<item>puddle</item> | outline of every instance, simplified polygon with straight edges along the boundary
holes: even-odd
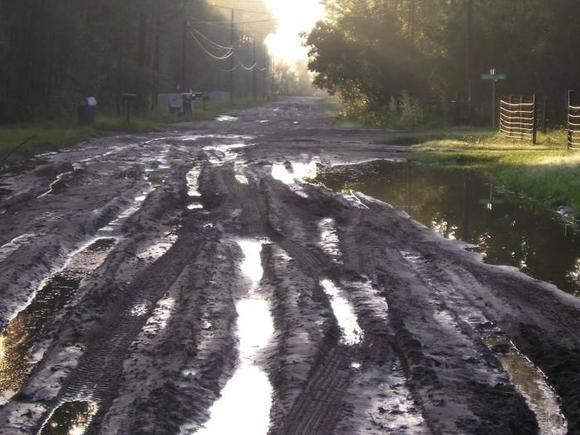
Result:
[[[397,434],[416,435],[429,433],[425,428],[425,421],[407,385],[403,371],[398,363],[386,364],[381,366],[363,367],[360,362],[354,362],[350,365],[353,372],[353,379],[348,391],[349,399],[354,405],[352,414],[344,415],[343,420],[339,424],[335,433],[352,433],[370,435]]]
[[[146,178],[153,188],[157,188],[163,185],[171,173],[171,169],[169,166],[161,165],[156,169],[146,169]]]
[[[342,295],[342,293],[334,283],[330,280],[323,280],[320,284],[329,298],[332,309],[342,333],[341,343],[348,345],[354,345],[359,344],[362,340],[363,332],[359,324],[353,307],[349,301]]]
[[[37,197],[39,199],[47,196],[53,194],[57,194],[63,192],[66,188],[66,179],[64,179],[70,175],[75,171],[69,171],[58,174],[56,178],[49,186],[49,190],[45,192]]]
[[[249,180],[248,179],[245,175],[239,174],[238,174],[234,176],[238,182],[238,183],[247,185],[249,184]]]
[[[229,115],[220,115],[216,117],[216,121],[221,122],[234,122],[238,120],[238,117],[233,116]]]
[[[187,173],[186,177],[188,190],[188,196],[193,198],[196,197],[200,197],[201,195],[198,190],[199,188],[199,179],[201,170],[196,165]]]
[[[529,407],[534,413],[538,422],[541,435],[565,435],[568,431],[566,420],[560,408],[559,399],[554,390],[549,386],[545,374],[528,359],[525,355],[521,354],[512,342],[500,334],[493,334],[484,339],[485,344],[492,350],[504,369],[508,374],[515,387],[525,399]]]
[[[42,356],[32,356],[33,349],[44,331],[48,321],[61,311],[64,306],[72,300],[83,278],[98,268],[115,245],[115,239],[99,239],[71,258],[63,270],[52,276],[48,281],[37,293],[31,303],[14,318],[0,335],[0,405],[16,393],[21,387],[36,363]]]
[[[231,150],[245,148],[250,146],[250,144],[242,143],[233,143],[235,144],[231,144],[213,145],[206,146],[202,149],[205,151],[213,151],[226,152]]]
[[[580,231],[562,221],[557,214],[541,205],[532,203],[508,194],[497,192],[481,174],[471,170],[436,168],[386,162],[373,162],[360,165],[337,166],[326,170],[318,175],[316,181],[336,191],[343,192],[358,191],[388,203],[407,212],[411,217],[450,239],[461,239],[477,246],[487,263],[513,266],[534,277],[555,284],[564,291],[580,296]]]
[[[245,169],[247,165],[247,163],[246,162],[238,161],[233,165],[234,173],[237,182],[241,184],[248,185],[249,185],[249,180],[245,173]]]
[[[315,178],[317,175],[317,161],[312,161],[308,163],[290,162],[283,164],[274,164],[272,167],[272,177],[288,185],[296,183],[306,178]]]
[[[318,224],[320,235],[320,246],[325,253],[337,263],[342,263],[342,253],[340,249],[340,243],[338,235],[336,231],[336,227],[334,219],[330,218],[326,218],[319,221]]]
[[[203,209],[203,205],[199,201],[201,197],[199,190],[199,179],[201,171],[199,167],[195,166],[187,173],[186,177],[188,193],[188,198],[189,196],[191,202],[187,206],[187,210],[192,210]]]
[[[97,232],[98,237],[112,237],[116,235],[127,220],[131,218],[141,207],[146,199],[148,194],[153,190],[152,186],[146,191],[142,192],[142,194],[135,197],[134,199],[134,203],[122,212],[119,216]]]
[[[248,434],[257,435],[268,433],[270,422],[270,410],[272,403],[273,389],[266,373],[256,362],[260,354],[268,344],[274,333],[274,326],[268,302],[257,293],[259,283],[263,274],[261,259],[262,242],[253,240],[241,240],[237,242],[245,256],[240,266],[242,273],[250,280],[251,286],[247,296],[235,305],[238,314],[237,327],[237,334],[239,341],[239,364],[235,373],[222,390],[220,399],[216,401],[210,410],[210,419],[204,427],[195,433],[199,435]],[[182,433],[191,433],[185,427]]]
[[[67,402],[59,406],[45,423],[40,431],[40,435],[81,435],[85,433],[89,426],[93,418],[97,414],[98,408],[97,403],[82,401],[75,401],[71,402]]]
[[[209,162],[213,165],[218,166],[222,166],[224,163],[233,161],[237,158],[239,154],[233,150],[245,148],[252,145],[245,143],[234,143],[232,144],[226,144],[205,146],[203,149],[204,151],[213,153],[215,155],[210,155]]]

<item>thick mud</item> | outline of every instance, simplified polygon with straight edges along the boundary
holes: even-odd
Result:
[[[264,434],[559,434],[580,432],[580,300],[515,269],[489,265],[465,243],[445,239],[394,208],[353,189],[340,194],[305,181],[327,166],[380,159],[397,162],[405,158],[407,147],[376,145],[389,131],[340,129],[325,112],[319,99],[296,99],[234,113],[211,122],[185,123],[162,135],[123,136],[94,140],[64,152],[42,156],[29,170],[0,178],[11,191],[0,197],[0,330],[0,389],[0,434],[190,434],[241,433]]]

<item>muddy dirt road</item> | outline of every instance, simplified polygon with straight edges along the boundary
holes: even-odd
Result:
[[[444,240],[394,208],[357,192],[337,193],[302,180],[329,165],[379,159],[404,160],[407,148],[372,144],[386,132],[339,129],[325,113],[321,100],[291,99],[210,122],[177,125],[170,133],[98,139],[61,153],[43,156],[33,167],[17,174],[4,174],[0,210],[0,434],[383,434],[580,434],[580,300],[509,268],[486,265],[465,244]]]

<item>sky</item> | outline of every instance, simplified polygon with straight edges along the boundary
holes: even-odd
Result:
[[[316,22],[324,16],[324,8],[319,0],[265,0],[277,21],[276,26],[276,32],[268,36],[266,41],[270,54],[278,60],[291,64],[301,60],[307,59],[307,49],[301,45],[300,33],[310,31]]]

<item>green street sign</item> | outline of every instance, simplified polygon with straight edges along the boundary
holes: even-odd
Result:
[[[500,81],[507,80],[507,74],[482,74],[481,79],[483,80],[496,81]]]

